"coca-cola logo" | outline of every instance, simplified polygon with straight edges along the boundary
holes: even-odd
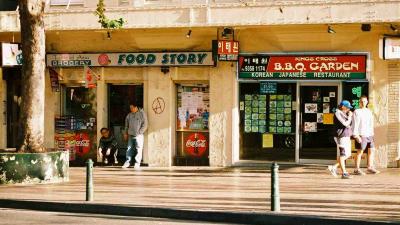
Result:
[[[76,133],[75,138],[75,151],[77,155],[82,156],[86,154],[90,151],[90,139],[88,134],[86,133]]]
[[[107,54],[100,54],[98,58],[98,63],[103,66],[106,66],[111,62]]]
[[[197,157],[200,157],[206,152],[208,145],[206,137],[203,134],[199,133],[194,133],[190,135],[189,135],[187,139],[186,138],[185,150],[189,155]]]
[[[76,141],[75,147],[76,146],[89,147],[89,142],[90,144],[89,140],[84,140],[80,141]]]

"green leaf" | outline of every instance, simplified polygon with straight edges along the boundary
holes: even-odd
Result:
[[[104,0],[99,0],[95,13],[99,18],[98,22],[100,23],[102,28],[111,29],[117,29],[122,28],[122,27],[125,22],[122,18],[111,20],[106,17],[104,13],[106,11],[104,3]]]

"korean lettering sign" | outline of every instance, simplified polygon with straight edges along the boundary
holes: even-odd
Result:
[[[362,54],[358,55],[261,55],[239,56],[239,78],[262,79],[337,79],[341,80],[358,79],[366,79],[366,64],[367,56]]]
[[[219,40],[218,41],[218,60],[223,61],[237,61],[239,52],[239,42],[235,41]]]

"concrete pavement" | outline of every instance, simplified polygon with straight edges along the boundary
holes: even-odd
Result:
[[[210,221],[224,221],[228,222],[262,224],[270,219],[271,224],[291,224],[303,221],[307,224],[320,224],[323,219],[325,224],[380,224],[365,221],[380,221],[386,223],[400,223],[400,169],[383,169],[381,174],[375,175],[358,176],[348,180],[333,177],[327,172],[326,167],[316,166],[280,166],[281,208],[282,212],[278,214],[270,212],[270,173],[269,168],[193,168],[174,167],[170,169],[160,168],[143,168],[138,172],[131,168],[124,170],[118,167],[94,167],[94,202],[90,203],[90,207],[86,207],[85,196],[85,168],[70,168],[70,182],[61,184],[39,185],[0,186],[0,207],[13,208],[36,208],[40,207],[39,203],[48,202],[47,208],[58,211],[69,210],[73,213],[72,206],[90,213],[100,210],[104,213],[115,211],[123,211],[128,215],[134,216],[132,212],[142,212],[141,216],[152,216],[188,219],[184,214],[189,215]],[[212,219],[209,215],[221,218],[220,220]]]

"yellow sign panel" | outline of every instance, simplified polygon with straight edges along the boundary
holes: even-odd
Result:
[[[273,134],[263,134],[262,141],[263,139],[262,144],[263,148],[272,148],[273,146]]]
[[[323,116],[323,124],[327,124],[329,125],[334,124],[334,114],[332,113],[324,113]]]

